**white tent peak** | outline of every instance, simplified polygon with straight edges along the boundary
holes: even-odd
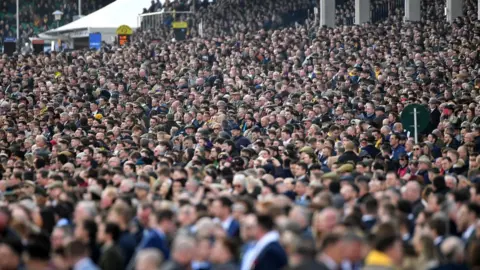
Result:
[[[133,28],[137,28],[137,23],[138,15],[142,13],[143,8],[148,8],[151,4],[151,0],[116,0],[110,4],[92,13],[66,25],[47,31],[46,34],[58,34],[68,32],[88,29],[91,32],[100,31],[108,29],[115,29],[122,25],[127,25]]]

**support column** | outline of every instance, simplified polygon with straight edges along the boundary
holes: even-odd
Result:
[[[463,15],[463,0],[446,0],[446,14],[447,22],[452,22],[458,17],[464,16]]]
[[[335,0],[320,0],[320,26],[335,27],[335,19],[336,11]]]
[[[365,23],[369,22],[371,21],[370,4],[370,0],[355,0],[355,24],[359,25]]]
[[[420,7],[421,1],[419,0],[405,0],[405,21],[411,21],[416,22],[421,20],[421,5]]]

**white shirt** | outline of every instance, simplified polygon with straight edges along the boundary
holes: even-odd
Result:
[[[466,231],[462,234],[462,238],[464,241],[468,241],[468,240],[473,233],[474,233],[475,229],[475,225],[473,224],[469,226]]]
[[[443,240],[443,236],[439,236],[435,238],[434,241],[434,245],[436,246],[440,244]]]
[[[324,253],[321,256],[320,260],[330,269],[333,270],[338,268],[338,266],[336,262],[329,256]]]
[[[257,242],[249,255],[244,257],[242,261],[242,269],[240,270],[250,269],[257,258],[266,246],[267,246],[271,243],[278,241],[279,241],[279,235],[277,231],[271,231],[266,234]]]
[[[231,216],[230,215],[227,219],[222,222],[221,223],[222,227],[225,231],[229,231],[228,230],[230,226],[233,221],[233,217]]]

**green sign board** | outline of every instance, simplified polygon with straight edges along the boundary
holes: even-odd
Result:
[[[404,108],[401,114],[401,121],[403,125],[404,129],[411,132],[415,137],[416,142],[418,135],[428,127],[430,120],[430,113],[426,106],[419,104],[410,104]]]

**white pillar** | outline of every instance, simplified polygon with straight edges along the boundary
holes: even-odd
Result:
[[[20,38],[19,40],[20,35],[20,31],[19,26],[20,26],[19,19],[19,11],[20,13],[19,4],[19,0],[17,0],[16,3],[16,33],[17,43],[20,42]]]
[[[478,0],[478,18],[476,19],[480,20],[480,0]]]
[[[419,0],[405,0],[405,21],[415,21],[413,22],[420,21],[421,19],[421,5],[420,7],[421,1]]]
[[[464,16],[463,15],[463,0],[446,0],[446,13],[447,21],[451,23],[452,22],[458,17]]]
[[[371,18],[370,7],[370,0],[355,0],[355,24],[359,25],[365,23],[370,22]]]
[[[320,26],[335,27],[335,12],[336,14],[335,0],[320,0]]]

